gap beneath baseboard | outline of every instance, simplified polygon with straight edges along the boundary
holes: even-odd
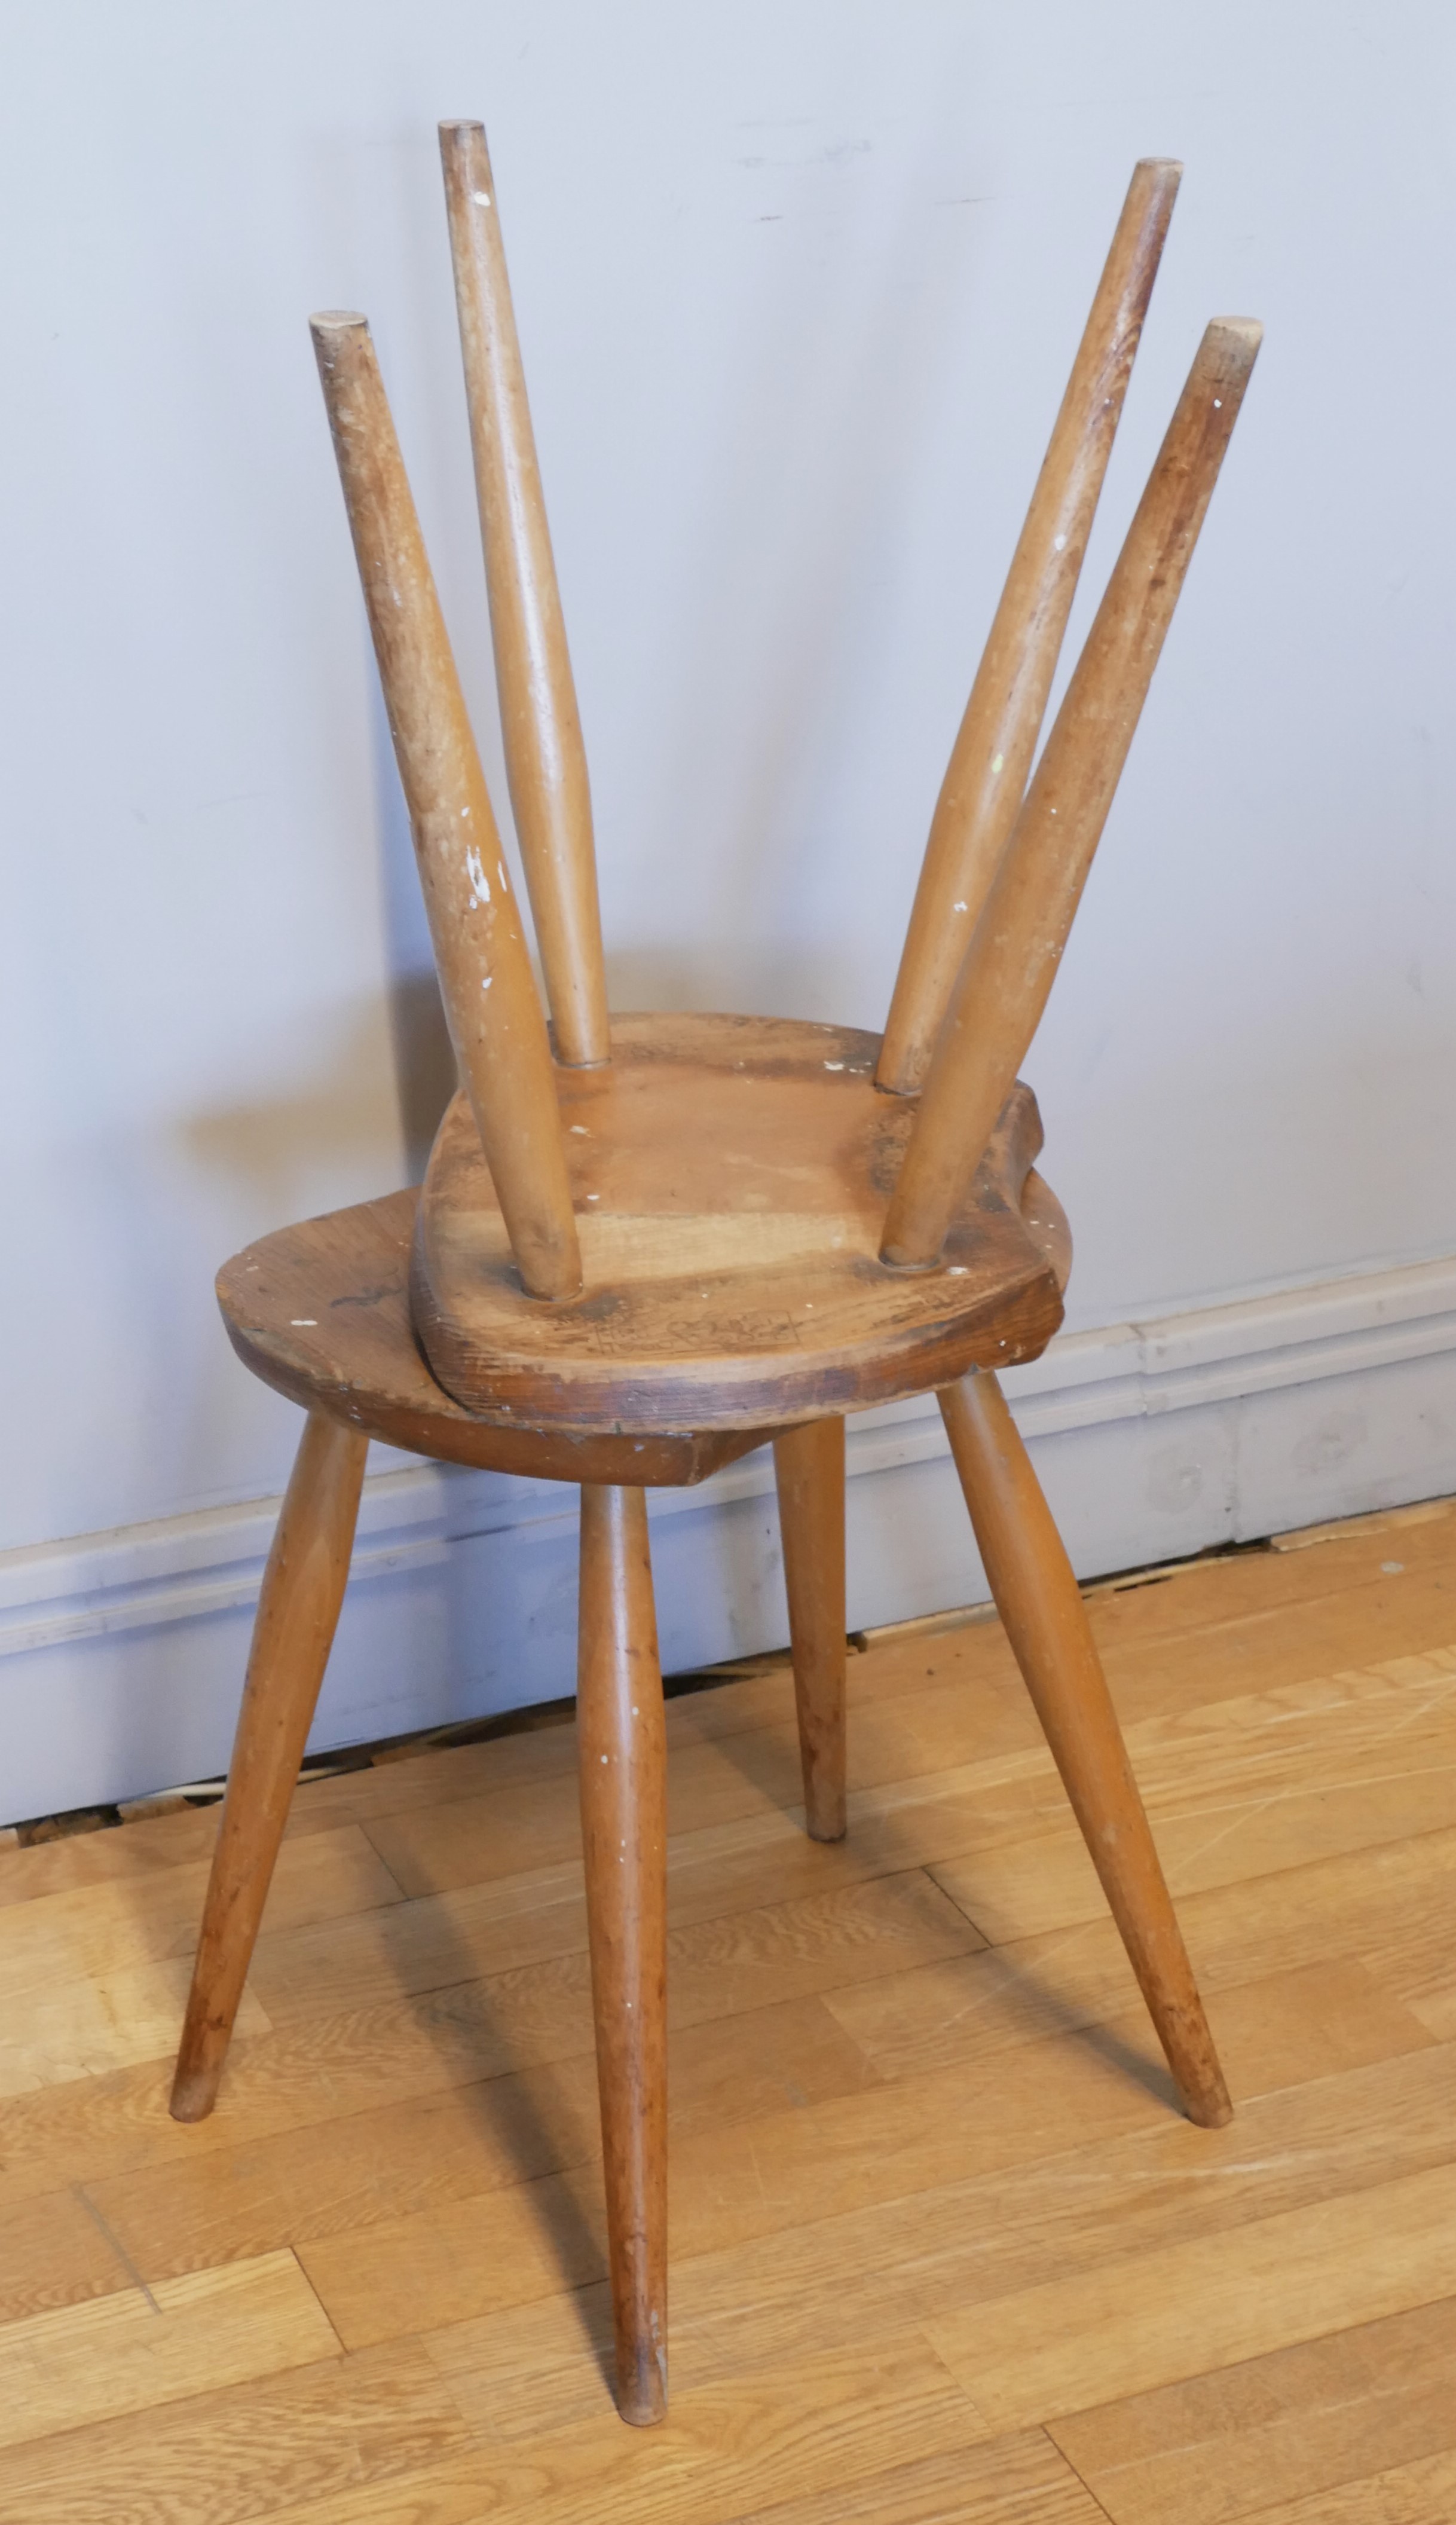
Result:
[[[1301,1551],[1456,1515],[1456,1496],[1443,1495],[1389,1510],[1377,1510],[1279,1535],[1238,1542],[1101,1576],[1081,1585],[1085,1601],[1173,1581],[1226,1560],[1267,1554]],[[301,1791],[314,1782],[468,1745],[563,1726],[575,1718],[574,1697],[512,1708],[487,1717],[415,1730],[306,1758],[296,1784]],[[100,1807],[84,1807],[0,1828],[0,1849],[32,1847],[220,1803],[225,1787],[224,1774]],[[868,1627],[847,1635],[849,1655],[866,1654],[995,1619],[995,1606],[986,1602]],[[668,1701],[792,1668],[791,1651],[785,1647],[662,1678]]]
[[[1143,1573],[1234,1546],[1433,1498],[1456,1489],[1456,1256],[1057,1339],[1041,1360],[1006,1375],[1007,1395],[1080,1579],[1153,1584]],[[279,1502],[262,1498],[0,1555],[0,1822],[131,1801],[159,1780],[207,1782],[228,1758],[252,1618]],[[578,1515],[574,1489],[403,1460],[382,1449],[364,1487],[350,1581],[309,1752],[401,1741],[561,1701],[574,1688]],[[934,1397],[921,1396],[850,1417],[847,1451],[849,1625],[865,1639],[908,1617],[957,1621],[989,1598]],[[681,1677],[770,1650],[788,1631],[771,1454],[765,1446],[694,1490],[652,1494],[649,1519],[662,1664]]]

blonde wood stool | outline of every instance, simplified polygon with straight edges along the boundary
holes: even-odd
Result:
[[[607,1016],[587,775],[482,127],[452,122],[441,137],[509,781],[552,1015],[548,1029],[364,319],[320,315],[312,327],[461,1073],[418,1197],[407,1191],[272,1235],[223,1268],[219,1302],[240,1358],[309,1414],[265,1578],[171,2102],[182,2121],[212,2109],[341,1604],[369,1437],[453,1461],[580,1483],[579,1769],[620,2412],[646,2424],[666,2410],[665,1752],[644,1494],[696,1481],[771,1436],[781,1513],[808,1833],[832,1841],[845,1827],[844,1414],[935,1388],[992,1589],[1189,2116],[1215,2127],[1232,2108],[1072,1572],[995,1372],[1040,1354],[1060,1320],[1070,1248],[1060,1210],[1032,1167],[1042,1138],[1034,1101],[1015,1075],[1041,1016],[1257,351],[1259,326],[1238,320],[1209,325],[1036,773],[1031,762],[1180,175],[1175,164],[1143,161],[1135,173],[938,804],[886,1033],[717,1015]]]

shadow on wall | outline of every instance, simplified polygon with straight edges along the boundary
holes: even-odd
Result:
[[[397,971],[389,984],[389,1019],[401,1126],[405,1146],[406,1181],[413,1184],[421,1181],[438,1124],[458,1085],[458,1074],[435,971],[433,967]]]
[[[335,1205],[398,1189],[400,1159],[390,1056],[395,1038],[393,987],[384,1009],[377,998],[357,1001],[352,1011],[339,1015],[335,1043],[326,1067],[277,1098],[194,1114],[179,1126],[181,1143],[189,1160],[231,1178],[236,1197],[234,1214],[249,1222],[245,1233],[264,1234]],[[428,976],[403,976],[398,990],[403,998],[413,982],[434,983]],[[427,1014],[421,1037],[429,1042]]]
[[[771,954],[758,947],[746,952],[738,942],[720,940],[698,947],[629,947],[607,953],[609,1005],[614,1013],[689,1011],[807,1019],[876,1030],[883,1024],[884,1008],[869,1012],[851,1005],[861,995],[850,956],[838,950],[834,941],[811,955],[790,941]]]
[[[239,1402],[236,1382],[242,1375],[208,1297],[208,1281],[227,1253],[309,1216],[398,1189],[401,1176],[401,1120],[393,1086],[389,1004],[377,996],[336,1014],[333,1046],[313,1075],[275,1098],[195,1113],[179,1123],[177,1134],[186,1175],[221,1186],[220,1193],[204,1192],[201,1200],[218,1249],[203,1252],[189,1303],[210,1318],[208,1335],[193,1352],[185,1393],[187,1432],[176,1436],[186,1478],[170,1488],[190,1508],[263,1494],[286,1480],[291,1412],[279,1422],[260,1406],[257,1387],[246,1407]],[[243,1442],[242,1458],[219,1492],[215,1464],[219,1433],[236,1427],[240,1416],[254,1434]],[[171,1390],[170,1417],[178,1421],[183,1396],[159,1359],[159,1391]]]

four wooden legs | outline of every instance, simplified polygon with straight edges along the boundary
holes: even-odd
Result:
[[[264,1577],[239,1720],[170,2108],[182,2122],[204,2118],[214,2103],[341,1606],[349,1567],[367,1446],[366,1437],[317,1411],[307,1420]]]
[[[643,1491],[585,1485],[582,1491],[578,1703],[581,1796],[619,2406],[633,2424],[655,2423],[666,2413],[665,1726]],[[995,1378],[984,1371],[941,1392],[942,1411],[993,1592],[1172,2067],[1193,2120],[1216,2127],[1232,2109],[1074,1576]],[[308,1418],[266,1572],[171,2102],[177,2119],[198,2120],[212,2108],[344,1594],[366,1452],[364,1437],[316,1411]],[[832,1416],[778,1435],[775,1448],[808,1831],[830,1841],[845,1833],[845,1666],[844,1421]]]
[[[846,1664],[845,1421],[836,1415],[782,1432],[773,1441],[789,1613],[807,1829],[813,1839],[831,1843],[846,1833]]]
[[[1231,2119],[1232,2106],[1073,1571],[997,1382],[983,1371],[940,1392],[941,1406],[986,1571],[1000,1613],[1189,2116],[1196,2123],[1215,2128]]]
[[[666,1765],[665,1723],[652,1586],[645,1496],[641,1489],[582,1486],[578,1712],[581,1802],[619,2410],[633,2425],[655,2423],[666,2411]]]

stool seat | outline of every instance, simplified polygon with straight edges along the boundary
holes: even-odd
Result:
[[[538,1430],[702,1432],[781,1426],[833,1411],[852,1411],[1038,1356],[1059,1324],[1071,1247],[1061,1210],[1031,1168],[1043,1136],[1031,1090],[1016,1085],[934,1268],[899,1271],[879,1259],[885,1210],[914,1120],[914,1103],[875,1088],[879,1036],[819,1023],[723,1015],[613,1015],[609,1065],[557,1069],[558,1095],[586,1284],[579,1297],[545,1307],[523,1289],[468,1102],[458,1095],[441,1124],[420,1199],[412,1282],[414,1326],[439,1384],[473,1415],[528,1419]]]
[[[439,1386],[417,1345],[410,1315],[409,1271],[419,1192],[408,1189],[299,1223],[268,1235],[231,1258],[217,1276],[217,1295],[232,1346],[247,1368],[288,1399],[383,1443],[433,1459],[530,1478],[655,1487],[691,1487],[758,1445],[768,1432],[574,1434],[485,1421],[472,1415]]]

